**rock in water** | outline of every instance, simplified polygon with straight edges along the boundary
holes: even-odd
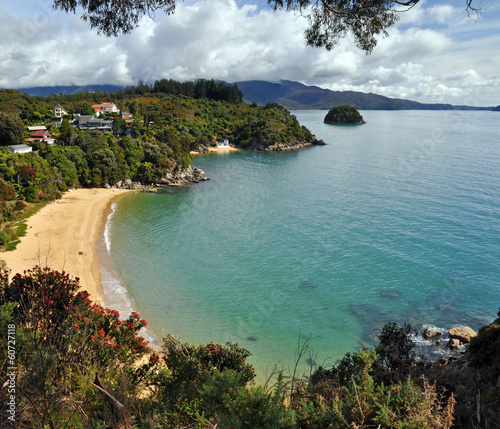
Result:
[[[441,335],[441,333],[437,331],[429,329],[425,329],[422,335],[423,335],[423,338],[427,340],[428,339],[436,337]]]
[[[300,289],[309,290],[313,290],[318,288],[317,285],[314,284],[310,282],[308,282],[304,281],[300,283],[299,287]]]
[[[465,326],[461,327],[455,327],[449,330],[449,337],[454,338],[466,343],[469,343],[471,339],[477,336],[477,334],[474,330],[469,327]]]

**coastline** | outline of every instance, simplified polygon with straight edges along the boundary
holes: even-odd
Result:
[[[239,151],[243,150],[238,148],[231,146],[227,147],[222,147],[218,148],[214,147],[208,147],[208,152],[191,151],[190,153],[193,155],[201,155],[209,153],[225,152],[232,151]]]
[[[115,199],[132,191],[120,189],[77,189],[70,192],[66,192],[60,200],[55,200],[27,219],[27,226],[26,235],[22,237],[14,251],[0,253],[0,260],[5,261],[7,268],[11,270],[11,276],[32,268],[37,265],[68,273],[72,277],[79,277],[81,288],[89,293],[91,299],[95,302],[103,303],[103,290],[97,245],[101,240],[109,211],[112,203]]]

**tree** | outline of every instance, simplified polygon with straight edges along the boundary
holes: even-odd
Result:
[[[376,36],[388,36],[387,30],[397,22],[399,13],[407,11],[418,4],[421,0],[303,0],[268,0],[269,5],[275,10],[280,9],[285,9],[289,11],[295,11],[307,17],[309,21],[309,27],[304,34],[307,45],[315,47],[323,47],[330,50],[343,38],[350,32],[354,37],[356,45],[369,54],[377,44]],[[473,6],[474,0],[465,0],[467,13],[480,13],[482,8]]]
[[[16,115],[0,112],[0,146],[4,146],[22,144],[24,143],[24,131],[25,127],[22,121]]]
[[[71,129],[68,118],[64,118],[59,129],[60,133],[59,139],[62,143],[66,145],[70,143],[71,133]]]
[[[175,10],[176,0],[116,0],[112,1],[102,0],[54,0],[54,8],[75,13],[79,6],[83,9],[82,20],[90,22],[91,28],[96,28],[98,32],[109,36],[116,36],[120,33],[128,34],[136,27],[140,19],[145,15],[153,17],[156,11],[161,9],[168,14],[172,14]]]
[[[368,53],[372,51],[377,42],[376,36],[382,35],[387,36],[387,29],[394,25],[398,18],[398,13],[407,11],[418,4],[421,0],[268,0],[268,4],[275,10],[284,9],[297,12],[309,19],[310,25],[304,35],[308,45],[316,47],[323,47],[330,50],[344,37],[350,32],[354,35],[355,42],[357,46]],[[54,8],[75,13],[79,6],[83,9],[82,19],[90,22],[91,27],[108,36],[116,36],[120,33],[130,33],[136,28],[140,19],[146,15],[154,17],[155,11],[162,9],[169,15],[175,12],[176,0],[54,0]],[[465,0],[467,14],[481,14],[480,0]],[[480,3],[477,7],[473,6],[476,2]]]

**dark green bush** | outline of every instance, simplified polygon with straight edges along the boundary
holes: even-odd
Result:
[[[0,245],[4,245],[8,243],[9,238],[8,234],[4,231],[0,231]]]
[[[347,105],[342,105],[332,108],[327,114],[324,119],[324,122],[330,124],[364,124],[365,122],[363,118],[359,112],[355,107]]]

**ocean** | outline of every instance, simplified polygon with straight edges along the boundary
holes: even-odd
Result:
[[[158,194],[129,194],[116,202],[108,219],[100,256],[107,306],[120,310],[124,318],[134,309],[149,322],[147,334],[157,345],[168,332],[192,344],[231,341],[251,350],[253,363],[261,381],[275,368],[292,371],[299,345],[309,340],[309,347],[299,365],[301,371],[332,364],[348,352],[376,344],[381,327],[388,322],[409,323],[415,328],[433,327],[444,332],[453,326],[467,325],[476,330],[493,320],[500,306],[500,113],[480,111],[361,111],[367,124],[359,126],[339,126],[323,124],[326,111],[292,111],[301,122],[328,145],[309,147],[298,151],[265,153],[231,152],[197,156],[193,164],[205,171],[212,180],[180,188],[170,188]],[[418,344],[434,357],[447,351],[415,336]]]

